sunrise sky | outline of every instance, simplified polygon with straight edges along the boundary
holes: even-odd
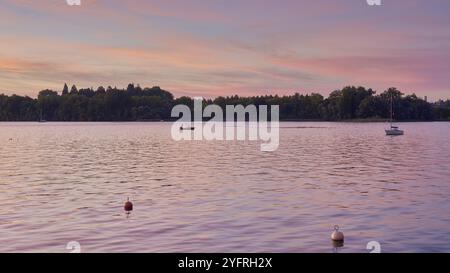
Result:
[[[0,93],[36,96],[39,90],[49,88],[60,91],[65,82],[82,87],[113,86],[124,87],[131,82],[145,86],[158,85],[178,96],[184,95],[212,97],[220,95],[255,95],[273,93],[281,94],[318,92],[327,95],[333,90],[348,85],[363,85],[381,91],[394,85],[404,92],[427,96],[431,99],[450,98],[450,0],[384,0],[381,7],[369,7],[365,0],[163,0],[83,0],[80,7],[68,6],[65,0],[0,0]]]

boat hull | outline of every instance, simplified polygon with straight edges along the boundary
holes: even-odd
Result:
[[[390,130],[384,130],[386,131],[386,135],[391,136],[397,136],[404,135],[404,131],[402,130],[397,129],[394,129]]]

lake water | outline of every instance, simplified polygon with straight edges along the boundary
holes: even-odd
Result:
[[[0,252],[68,252],[65,247],[70,240],[80,242],[82,252],[365,252],[369,241],[379,241],[383,252],[450,252],[450,123],[412,123],[400,124],[407,134],[400,137],[386,137],[384,131],[385,123],[282,123],[280,131],[280,148],[274,152],[261,152],[259,142],[174,142],[170,136],[171,123],[0,123]],[[334,225],[339,225],[347,237],[344,246],[336,249],[329,240]],[[128,196],[134,201],[135,210],[128,216],[122,209]]]

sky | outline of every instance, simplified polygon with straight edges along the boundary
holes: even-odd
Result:
[[[450,0],[382,0],[382,6],[369,6],[365,0],[113,0],[82,0],[82,6],[68,6],[65,0],[0,0],[0,93],[34,96],[40,91],[47,88],[60,91],[65,83],[82,87],[115,86],[123,88],[130,82],[144,86],[160,86],[178,96],[199,96],[287,94],[316,92],[327,95],[332,91],[348,85],[360,85],[373,88],[379,92],[393,86],[408,94],[413,93],[433,100],[450,98]]]

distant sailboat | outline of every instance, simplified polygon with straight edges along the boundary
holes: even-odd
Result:
[[[184,131],[182,130],[188,130],[192,131],[195,130],[195,127],[180,127],[180,130]]]
[[[39,123],[43,123],[47,121],[44,119],[43,118],[43,112],[41,109],[40,116]]]
[[[404,135],[404,131],[399,129],[399,127],[393,125],[394,117],[393,101],[393,97],[391,94],[391,114],[390,125],[390,129],[386,129],[385,131],[387,136],[397,136]]]

